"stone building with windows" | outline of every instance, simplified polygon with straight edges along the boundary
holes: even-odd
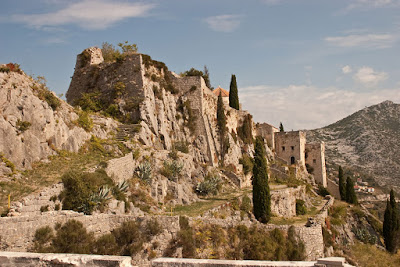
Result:
[[[266,123],[256,124],[256,129],[257,135],[262,136],[266,141],[271,150],[275,152],[275,157],[281,161],[288,165],[292,165],[304,170],[308,170],[313,175],[316,182],[326,187],[328,186],[327,182],[328,182],[326,173],[325,152],[325,145],[323,142],[319,143],[314,143],[308,144],[306,138],[306,133],[302,131],[279,132],[277,128]]]

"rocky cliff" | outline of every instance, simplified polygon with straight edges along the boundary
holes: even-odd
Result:
[[[216,116],[217,98],[205,84],[203,78],[199,76],[181,77],[168,70],[164,63],[153,60],[148,55],[136,54],[130,54],[119,60],[112,62],[104,62],[100,48],[90,48],[83,51],[78,57],[73,78],[66,96],[69,103],[80,106],[84,109],[106,113],[126,124],[137,124],[141,130],[133,138],[146,146],[169,150],[180,144],[185,143],[188,147],[189,153],[197,163],[205,163],[212,166],[217,166],[221,157],[221,146],[216,123]],[[233,168],[235,172],[240,173],[242,168],[239,162],[244,146],[251,152],[251,147],[245,145],[241,139],[237,137],[237,130],[242,124],[248,113],[245,111],[233,109],[226,105],[225,109],[228,129],[227,142],[229,143],[225,158],[225,165]]]
[[[11,173],[15,168],[19,169],[30,168],[32,163],[36,161],[47,160],[48,156],[55,154],[57,150],[65,150],[77,152],[80,147],[90,136],[87,132],[73,123],[79,118],[71,106],[61,100],[52,92],[48,90],[42,80],[35,80],[25,74],[21,71],[10,71],[8,72],[0,72],[0,149],[3,161],[0,165],[3,173]]]

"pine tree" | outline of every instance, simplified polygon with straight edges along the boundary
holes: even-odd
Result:
[[[229,106],[237,110],[239,110],[239,105],[238,92],[236,80],[236,76],[232,74],[230,86],[229,97]]]
[[[218,95],[217,108],[217,125],[219,133],[220,141],[220,146],[221,162],[223,166],[224,164],[224,157],[227,149],[226,134],[226,118],[224,110],[224,106],[221,91],[219,97]]]
[[[270,190],[268,182],[267,165],[265,156],[264,145],[263,141],[257,137],[255,147],[254,161],[252,182],[253,186],[253,212],[257,220],[263,223],[267,223],[270,219],[271,215],[271,201]]]
[[[339,166],[339,172],[338,176],[339,180],[339,189],[341,200],[346,201],[346,187],[345,180],[343,176],[343,170],[341,166]]]
[[[280,132],[284,132],[284,128],[282,122],[280,122],[279,130]]]
[[[358,202],[357,197],[354,190],[354,183],[350,177],[347,177],[346,184],[346,202],[347,202],[351,204],[357,204]]]
[[[390,200],[387,200],[387,203],[384,215],[383,230],[383,235],[385,243],[386,248],[389,252],[394,253],[396,253],[398,244],[397,238],[396,238],[399,231],[400,224],[399,219],[398,211],[393,189],[392,189],[390,193]]]

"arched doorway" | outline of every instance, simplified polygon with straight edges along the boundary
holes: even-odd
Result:
[[[295,164],[295,158],[293,155],[290,159],[291,163],[291,165]]]

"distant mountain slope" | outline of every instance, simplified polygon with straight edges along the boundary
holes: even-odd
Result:
[[[321,140],[325,141],[327,158],[328,163],[332,163],[350,167],[357,167],[362,170],[371,174],[380,185],[394,186],[400,193],[400,105],[390,101],[386,101],[379,104],[365,108],[337,122],[323,128],[312,130],[307,132],[307,139],[311,141],[316,140]]]

